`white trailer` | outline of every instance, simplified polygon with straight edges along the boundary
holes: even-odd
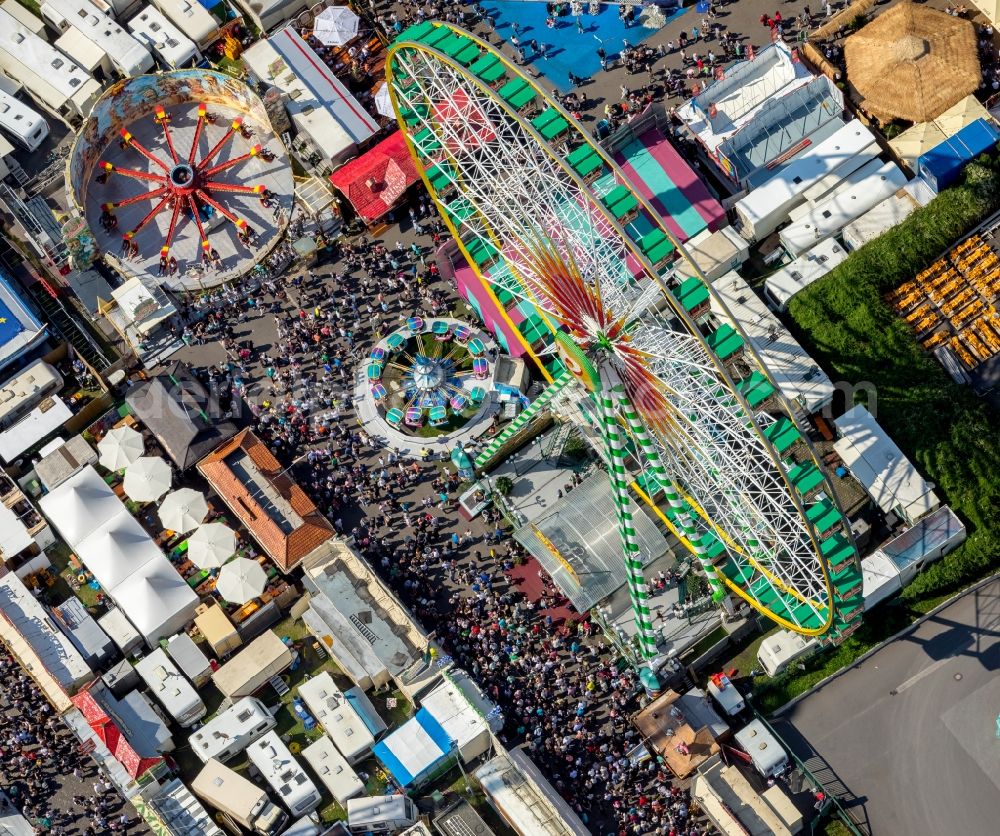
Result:
[[[102,90],[96,81],[79,66],[34,32],[4,10],[0,8],[0,71],[21,84],[37,103],[46,111],[69,124],[73,124],[88,116]]]
[[[821,242],[809,251],[781,269],[765,280],[764,292],[768,302],[777,312],[785,311],[791,298],[797,293],[829,272],[845,260],[848,254],[838,242],[832,238]]]
[[[204,763],[214,759],[225,762],[245,750],[250,744],[275,727],[276,721],[260,700],[246,696],[208,722],[189,737],[189,746]]]
[[[863,589],[864,609],[867,611],[878,604],[901,591],[903,584],[900,567],[881,550],[876,550],[873,554],[863,559],[861,563],[863,582]]]
[[[0,5],[0,9],[12,17],[25,27],[40,37],[44,37],[45,25],[43,21],[29,10],[17,0],[4,0]]]
[[[352,764],[362,759],[370,752],[376,740],[364,721],[337,686],[329,672],[323,672],[300,684],[298,695],[343,756]]]
[[[750,241],[760,241],[776,229],[787,218],[790,211],[806,200],[805,191],[833,174],[839,179],[877,156],[878,148],[874,135],[857,120],[853,120],[828,138],[802,152],[788,165],[770,180],[751,192],[735,204],[736,225],[742,235]]]
[[[844,227],[842,235],[844,244],[849,251],[854,251],[904,221],[914,211],[930,202],[935,195],[923,180],[917,178],[906,185],[902,190],[883,201],[861,216]]]
[[[418,819],[418,812],[412,800],[402,794],[389,796],[370,796],[349,800],[346,806],[348,817],[348,828],[352,834],[393,834],[416,823]]]
[[[41,16],[60,33],[75,29],[105,55],[107,59],[101,66],[109,77],[116,72],[126,78],[143,74],[152,69],[154,65],[153,58],[149,51],[108,15],[88,0],[45,0],[40,7]]]
[[[756,719],[735,734],[734,738],[736,743],[749,755],[755,768],[765,779],[779,774],[785,770],[789,763],[787,754],[774,736],[760,719]]]
[[[806,637],[788,630],[783,630],[763,639],[757,653],[757,660],[769,676],[775,676],[782,672],[794,662],[810,655],[820,646],[817,639],[813,637]]]
[[[814,247],[821,241],[839,232],[846,225],[906,185],[907,177],[894,162],[882,163],[876,160],[864,166],[848,178],[851,183],[850,187],[842,191],[838,189],[835,194],[814,208],[807,216],[779,231],[780,242],[793,257],[797,257]]]
[[[276,836],[283,831],[288,820],[287,814],[272,802],[264,790],[218,761],[213,759],[208,761],[191,785],[192,791],[238,825],[262,836]]]
[[[190,683],[170,660],[162,648],[157,648],[136,663],[136,670],[157,699],[176,721],[183,727],[189,727],[206,715],[207,708]]]
[[[301,766],[292,755],[288,748],[275,731],[270,731],[249,745],[246,751],[248,758],[275,792],[292,815],[297,818],[310,813],[318,807],[321,801],[321,794]]]
[[[343,806],[347,800],[364,793],[365,786],[351,766],[338,750],[330,738],[324,735],[301,751],[302,757],[313,773],[326,788],[337,803]]]
[[[187,37],[155,7],[149,6],[127,22],[127,26],[132,35],[158,58],[162,66],[169,70],[185,68],[195,65],[201,58],[200,52],[192,40]]]
[[[311,0],[234,0],[235,5],[248,17],[252,20],[262,32],[270,32],[284,22],[289,20],[312,5]]]
[[[220,28],[219,23],[213,15],[196,0],[152,0],[153,5],[160,11],[188,38],[195,43],[200,50],[205,50],[219,38]]]
[[[166,652],[181,671],[193,684],[198,689],[209,681],[212,669],[209,661],[196,642],[185,633],[179,633],[168,640],[166,644]]]

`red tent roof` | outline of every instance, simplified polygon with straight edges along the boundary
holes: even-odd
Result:
[[[136,779],[163,760],[161,757],[141,757],[132,747],[122,734],[120,730],[89,690],[84,690],[71,698],[72,702],[82,713],[88,724],[107,747],[112,754],[126,769],[131,778]]]
[[[330,179],[334,186],[346,196],[360,216],[368,222],[378,219],[393,207],[406,189],[419,179],[419,174],[407,148],[402,133],[398,130],[390,136],[357,158],[347,163],[332,174]]]

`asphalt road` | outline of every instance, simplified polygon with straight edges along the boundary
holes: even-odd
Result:
[[[815,775],[837,794],[854,798],[846,803],[875,836],[940,836],[944,834],[991,836],[1000,832],[1000,739],[997,726],[1000,704],[1000,578],[966,595],[797,704],[775,726]]]

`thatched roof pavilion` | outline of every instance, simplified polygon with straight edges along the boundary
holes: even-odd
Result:
[[[930,121],[980,87],[981,77],[975,29],[969,22],[926,7],[904,2],[890,8],[847,39],[844,49],[847,67],[847,80],[856,92],[861,110],[884,122],[899,118],[915,122]]]

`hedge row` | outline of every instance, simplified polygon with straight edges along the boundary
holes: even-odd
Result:
[[[919,345],[904,321],[884,302],[884,295],[928,267],[954,244],[1000,208],[1000,163],[983,157],[968,167],[962,183],[947,190],[899,225],[850,255],[839,267],[792,298],[789,308],[795,335],[835,381],[874,383],[876,402],[870,405],[880,424],[937,487],[939,494],[962,518],[971,532],[965,544],[918,576],[904,592],[902,603],[911,609],[909,618],[895,606],[868,622],[835,653],[813,657],[806,670],[763,683],[759,693],[763,710],[772,710],[903,627],[920,610],[919,603],[958,590],[997,564],[1000,550],[1000,415],[987,403],[975,396],[968,387],[955,384],[935,359]]]

